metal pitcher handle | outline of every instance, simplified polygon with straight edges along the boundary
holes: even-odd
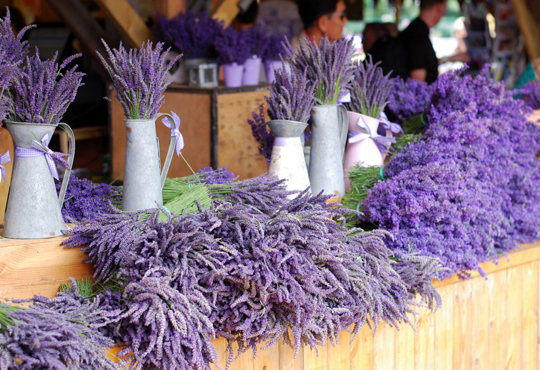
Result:
[[[175,148],[177,139],[175,136],[171,136],[170,144],[167,155],[163,167],[161,171],[161,187],[163,188],[169,169],[171,163]],[[158,113],[155,118],[156,123],[160,117],[164,116],[168,117],[171,123],[171,130],[177,129],[176,124],[173,118],[170,114],[166,113]]]
[[[70,126],[65,123],[60,122],[58,126],[65,130],[68,136],[69,142],[69,157],[67,162],[69,166],[65,170],[62,182],[60,193],[58,198],[59,200],[60,210],[63,206],[64,200],[68,184],[69,183],[73,165],[75,152],[75,137],[73,132]]]
[[[348,113],[346,108],[342,105],[338,105],[338,126],[340,130],[340,143],[342,150],[341,154],[343,162],[345,158],[345,153],[347,144],[349,123],[348,120]]]

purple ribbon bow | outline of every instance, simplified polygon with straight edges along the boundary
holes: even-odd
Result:
[[[361,114],[357,122],[357,126],[363,131],[360,132],[349,131],[349,143],[357,143],[362,141],[366,139],[372,139],[375,143],[382,154],[386,153],[390,147],[392,143],[396,142],[395,138],[382,136],[376,132],[372,132],[369,126],[365,121]]]
[[[379,116],[379,121],[381,121],[383,125],[383,127],[387,130],[389,130],[395,134],[401,133],[405,133],[404,132],[402,128],[399,124],[390,122],[387,116],[384,112],[381,112]]]
[[[10,162],[11,160],[9,149],[6,153],[0,156],[0,167],[1,177],[3,178],[4,182],[5,184],[6,182],[6,169],[4,166],[4,164],[6,164]]]
[[[171,129],[171,135],[172,137],[176,137],[176,143],[175,148],[178,156],[180,156],[181,150],[182,150],[184,146],[184,142],[183,137],[179,130],[180,124],[181,122],[179,116],[175,113],[171,111],[171,114],[173,118],[176,127],[173,130],[172,125],[168,117],[163,117],[162,122],[167,128]]]
[[[350,103],[351,101],[351,97],[350,92],[346,92],[339,96],[337,103],[339,104]]]
[[[69,166],[63,157],[65,156],[69,156],[69,154],[54,152],[48,148],[48,145],[50,140],[47,133],[40,141],[34,139],[31,147],[25,147],[15,146],[15,157],[26,158],[34,158],[39,156],[44,155],[49,168],[52,175],[57,181],[59,178],[55,162],[67,169]]]

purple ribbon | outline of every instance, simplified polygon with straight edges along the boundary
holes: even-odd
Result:
[[[362,141],[366,139],[372,139],[375,143],[381,153],[385,154],[389,149],[392,143],[396,142],[395,138],[382,136],[376,132],[372,132],[369,126],[365,121],[363,116],[361,114],[357,121],[357,125],[362,132],[349,131],[349,143],[357,143]]]
[[[351,101],[351,97],[350,92],[345,92],[339,97],[337,103],[339,104],[350,103]]]
[[[25,147],[15,146],[15,157],[26,158],[34,158],[39,156],[44,155],[49,168],[52,175],[57,181],[59,178],[55,163],[55,162],[68,169],[68,165],[62,157],[65,156],[69,156],[69,154],[54,152],[48,148],[48,145],[50,140],[47,133],[40,141],[34,139],[31,147]]]
[[[404,133],[403,129],[402,128],[399,124],[390,122],[387,116],[384,112],[381,112],[379,116],[379,121],[381,121],[383,125],[383,127],[387,130],[389,130],[395,134]]]
[[[181,122],[179,116],[175,113],[171,111],[171,114],[173,118],[176,127],[172,129],[172,124],[167,116],[162,119],[162,123],[168,128],[171,129],[171,137],[176,137],[176,143],[175,148],[178,156],[180,156],[181,150],[182,150],[184,146],[184,142],[183,137],[179,130],[180,124]]]
[[[4,182],[5,184],[6,182],[6,169],[4,166],[4,164],[10,163],[11,159],[9,151],[9,149],[6,153],[0,156],[0,167],[1,177],[3,178]]]

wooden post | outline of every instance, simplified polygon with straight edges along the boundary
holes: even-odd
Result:
[[[139,15],[126,0],[97,0],[98,5],[102,8],[121,33],[128,41],[131,47],[141,47],[142,43],[152,39],[152,32],[146,25]]]
[[[395,24],[397,28],[399,25],[401,11],[402,5],[402,0],[396,0],[396,5]]]
[[[226,26],[230,25],[237,15],[240,10],[238,6],[239,0],[221,0],[217,5],[215,9],[212,13],[212,17],[216,19],[224,22]]]
[[[540,58],[540,31],[533,17],[524,0],[511,0],[511,3],[514,10],[520,31],[524,36],[526,49],[530,60]]]
[[[153,0],[152,4],[153,8],[154,18],[155,20],[157,13],[165,16],[169,19],[175,16],[181,12],[186,12],[186,0]]]

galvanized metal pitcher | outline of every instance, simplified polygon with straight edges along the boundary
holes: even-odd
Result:
[[[348,132],[348,120],[347,111],[343,105],[323,105],[312,108],[312,125],[311,148],[309,171],[309,175],[312,193],[317,194],[322,191],[326,194],[342,197],[345,193],[343,163],[345,149]]]
[[[272,120],[267,123],[275,137],[274,141],[269,169],[269,174],[275,174],[279,179],[288,179],[286,186],[288,190],[299,191],[303,191],[310,187],[310,183],[303,151],[303,147],[301,139],[308,124],[301,122],[282,120]],[[293,194],[291,197],[297,196]]]
[[[172,135],[167,156],[162,171],[159,153],[159,141],[156,136],[156,120],[163,115],[169,117],[172,125],[171,129],[177,129],[172,116],[168,114],[160,113],[153,119],[128,119],[124,120],[127,134],[122,207],[123,211],[136,211],[153,208],[163,205],[162,190],[171,162],[176,143],[176,137]]]
[[[75,142],[73,133],[70,127],[64,123],[59,123],[58,125],[25,123],[5,121],[6,126],[13,139],[15,151],[11,184],[4,221],[4,227],[3,236],[9,238],[25,239],[48,238],[62,235],[61,230],[66,229],[61,212],[65,194],[70,177],[75,151]],[[61,127],[68,133],[69,141],[69,157],[67,161],[68,165],[64,174],[61,190],[58,196],[53,176],[56,176],[56,168],[52,157],[55,153],[49,150],[47,145],[57,126]],[[40,139],[42,147],[35,148],[35,144]]]

